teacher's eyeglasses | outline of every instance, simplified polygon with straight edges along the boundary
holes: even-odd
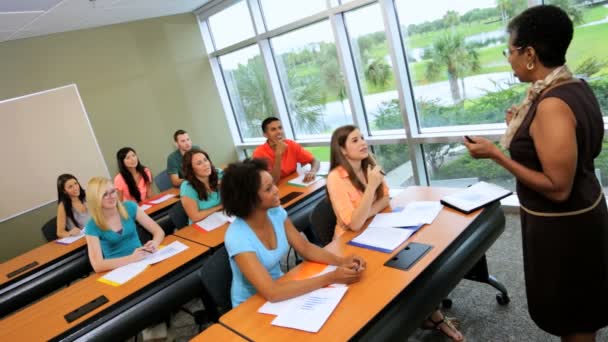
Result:
[[[516,51],[523,49],[523,47],[517,47],[512,51],[511,49],[507,48],[502,51],[504,57],[508,58]]]

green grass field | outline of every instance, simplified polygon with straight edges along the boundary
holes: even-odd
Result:
[[[328,146],[315,146],[313,147],[306,147],[306,149],[312,153],[317,160],[329,162],[330,156],[330,147]]]

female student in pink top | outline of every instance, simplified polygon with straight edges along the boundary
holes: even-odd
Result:
[[[119,171],[114,180],[114,185],[118,192],[120,201],[130,200],[138,203],[143,201],[152,196],[151,184],[152,182],[152,176],[150,170],[141,164],[134,149],[127,147],[123,147],[117,153],[117,160]]]
[[[389,207],[388,187],[385,185],[383,172],[369,152],[367,143],[358,128],[352,125],[347,125],[338,128],[332,133],[330,148],[330,172],[327,179],[327,189],[329,198],[337,218],[337,224],[335,230],[334,237],[338,237],[348,230],[358,231],[362,229],[367,219]],[[454,341],[463,341],[464,337],[455,325],[456,321],[448,318],[442,314],[439,310],[435,310],[421,326],[425,329],[436,329]]]

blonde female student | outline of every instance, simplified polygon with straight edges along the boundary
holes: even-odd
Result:
[[[357,231],[362,229],[367,219],[382,211],[389,206],[388,188],[385,183],[383,172],[370,153],[366,141],[357,127],[352,125],[347,125],[338,128],[333,132],[330,145],[330,172],[327,179],[327,189],[331,203],[337,218],[337,224],[335,229],[334,238],[349,230]],[[435,310],[422,324],[422,329],[436,329],[454,341],[463,341],[464,337],[455,325],[456,321],[446,317],[439,310]]]
[[[58,177],[57,182],[58,203],[57,210],[57,222],[56,233],[59,238],[79,235],[84,228],[90,217],[86,206],[85,193],[77,179],[72,174],[63,174]]]
[[[135,202],[129,201],[122,202],[118,200],[117,190],[109,179],[102,177],[95,177],[90,180],[87,187],[87,203],[92,217],[85,227],[89,258],[93,269],[97,272],[107,271],[143,259],[147,254],[155,252],[164,237],[164,233],[160,226],[139,208]],[[152,239],[142,246],[136,228],[135,220],[153,235]]]

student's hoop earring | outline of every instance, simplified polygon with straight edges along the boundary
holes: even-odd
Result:
[[[534,69],[535,66],[533,62],[529,62],[526,66],[527,69],[530,70]]]

